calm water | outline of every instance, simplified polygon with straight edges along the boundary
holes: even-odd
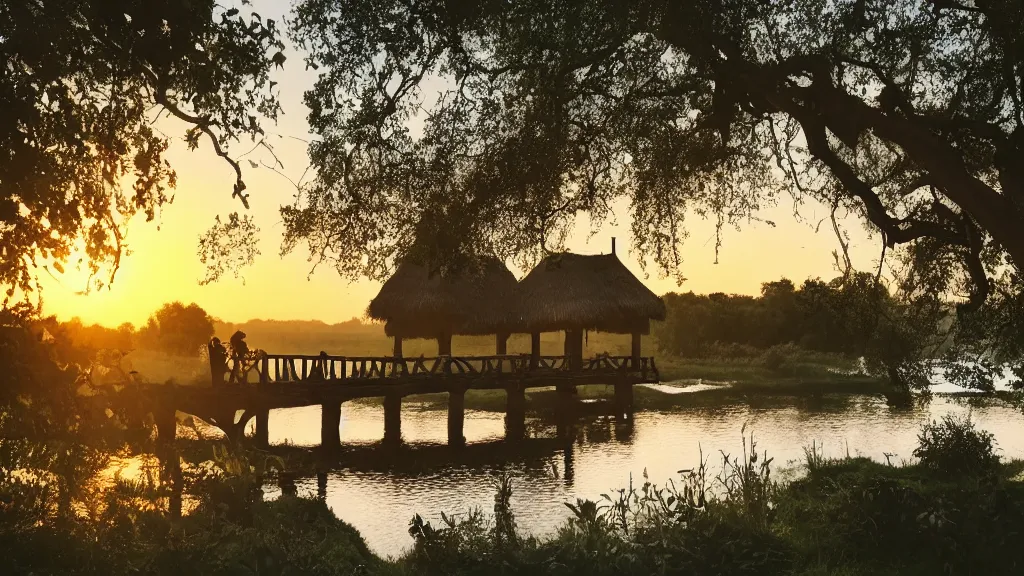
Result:
[[[678,477],[678,470],[696,466],[702,449],[714,475],[719,471],[720,451],[736,454],[742,451],[741,429],[753,432],[758,448],[775,458],[776,470],[798,467],[805,447],[816,441],[828,455],[854,454],[884,461],[886,452],[894,462],[910,458],[921,423],[948,413],[972,413],[979,426],[994,433],[1003,457],[1024,458],[1024,416],[1009,407],[994,405],[971,408],[962,402],[936,397],[925,407],[897,408],[888,406],[882,397],[842,396],[736,399],[708,402],[697,392],[677,395],[680,401],[659,411],[637,412],[631,426],[608,416],[582,416],[575,425],[574,441],[557,440],[554,424],[535,419],[528,422],[531,437],[516,448],[504,443],[503,413],[467,411],[465,429],[468,446],[460,451],[446,448],[446,411],[428,410],[422,405],[403,403],[402,432],[406,446],[397,452],[373,445],[383,436],[383,408],[347,402],[342,408],[341,439],[350,449],[326,479],[326,501],[338,516],[356,527],[376,553],[396,556],[412,544],[406,528],[414,513],[438,523],[441,513],[463,513],[475,506],[489,513],[493,506],[494,476],[504,469],[515,475],[513,506],[520,527],[536,535],[551,533],[570,513],[563,503],[578,498],[599,499],[601,494],[627,485],[631,476],[641,483],[644,470],[657,485]],[[319,407],[272,410],[269,430],[272,442],[316,446],[320,436]],[[300,493],[318,493],[316,477],[298,481]]]

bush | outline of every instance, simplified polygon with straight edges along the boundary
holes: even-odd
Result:
[[[969,416],[945,415],[939,423],[934,421],[923,426],[918,436],[918,447],[913,451],[913,455],[920,460],[922,466],[931,470],[960,475],[981,475],[990,473],[996,470],[999,464],[999,456],[995,454],[993,434],[977,429]]]

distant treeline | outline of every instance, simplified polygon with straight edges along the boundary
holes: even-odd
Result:
[[[814,351],[859,355],[877,341],[882,311],[892,309],[892,298],[884,286],[878,283],[872,275],[863,273],[827,281],[808,279],[798,287],[789,279],[763,283],[760,297],[715,293],[706,295],[669,293],[664,296],[667,309],[666,321],[655,324],[653,331],[661,351],[686,357],[741,354],[744,348],[762,349],[789,343]]]
[[[173,302],[164,305],[150,316],[146,323],[138,328],[127,322],[113,328],[97,324],[87,325],[77,318],[64,322],[61,327],[74,346],[87,350],[118,350],[124,352],[132,350],[148,350],[186,357],[198,356],[208,341],[215,335],[226,342],[236,330],[246,333],[250,346],[284,352],[306,351],[323,346],[333,340],[351,338],[355,335],[383,331],[382,326],[362,323],[357,317],[343,323],[329,324],[319,321],[297,321],[253,320],[237,324],[224,322],[212,317],[201,307],[194,303],[186,305],[178,302]]]

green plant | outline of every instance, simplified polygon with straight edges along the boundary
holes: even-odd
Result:
[[[774,516],[775,498],[778,486],[771,478],[771,464],[774,459],[768,457],[766,452],[759,456],[756,449],[756,442],[752,432],[749,437],[749,448],[747,437],[743,436],[743,460],[731,458],[729,454],[722,452],[723,464],[718,480],[724,490],[726,501],[738,506],[742,513],[757,528],[766,529],[771,523]],[[745,434],[745,425],[742,430]]]
[[[918,445],[913,452],[913,456],[919,459],[923,467],[936,471],[961,475],[983,475],[993,472],[999,464],[1000,458],[995,452],[995,442],[992,434],[976,428],[970,416],[945,415],[940,422],[933,421],[924,425],[918,435]]]

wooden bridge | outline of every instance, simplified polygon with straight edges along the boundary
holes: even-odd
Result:
[[[505,389],[507,395],[506,424],[509,438],[521,437],[525,430],[525,392],[527,388],[556,387],[561,403],[570,403],[577,385],[594,384],[614,385],[617,410],[622,414],[631,414],[634,384],[658,382],[659,376],[653,357],[600,355],[595,357],[522,355],[410,357],[350,357],[330,355],[287,355],[258,352],[227,382],[214,382],[212,387],[188,386],[155,386],[148,392],[158,408],[154,410],[161,441],[173,439],[176,425],[174,415],[176,410],[196,415],[220,427],[231,438],[241,438],[249,421],[256,418],[256,444],[268,444],[268,415],[270,409],[321,404],[321,438],[323,448],[340,446],[341,403],[357,398],[384,397],[385,441],[401,441],[401,399],[409,394],[448,393],[448,440],[451,445],[463,445],[464,397],[467,390]]]

